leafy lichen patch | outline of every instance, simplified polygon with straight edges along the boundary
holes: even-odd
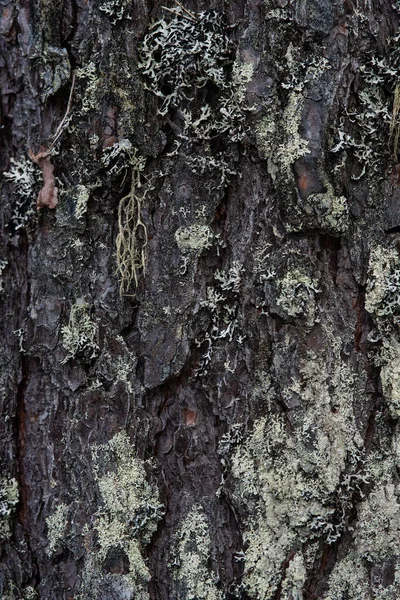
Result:
[[[119,547],[127,556],[129,563],[129,572],[121,576],[134,589],[146,587],[150,575],[142,554],[142,547],[149,542],[163,511],[156,490],[148,483],[143,463],[136,457],[126,432],[122,431],[116,435],[106,444],[93,447],[94,471],[102,501],[102,507],[94,516],[94,526],[97,533],[98,551],[96,560],[103,564],[109,551]]]
[[[354,374],[341,358],[341,341],[327,328],[326,333],[331,345],[318,354],[309,351],[301,363],[299,379],[293,379],[291,384],[281,391],[283,396],[296,394],[299,399],[302,418],[290,434],[281,415],[269,415],[258,420],[248,438],[237,447],[231,458],[231,470],[235,483],[234,499],[237,506],[251,514],[244,533],[246,543],[244,581],[249,597],[264,600],[272,599],[283,576],[282,567],[296,548],[321,536],[329,543],[336,541],[347,528],[347,504],[352,492],[366,479],[360,471],[360,456],[363,450],[363,441],[356,425],[352,407],[356,387]],[[303,569],[298,558],[298,577],[292,587],[300,594]],[[342,480],[343,473],[350,473],[347,479]]]
[[[48,555],[52,555],[64,538],[65,533],[68,522],[68,508],[65,503],[61,503],[55,507],[55,511],[50,516],[46,518],[46,522],[48,530],[48,535],[49,544],[46,550]]]
[[[223,597],[215,582],[215,576],[209,568],[209,564],[211,553],[211,547],[210,528],[205,514],[200,505],[194,505],[182,522],[176,535],[176,558],[174,562],[175,580],[180,597],[190,600],[222,600]]]
[[[18,483],[15,478],[2,478],[0,481],[0,539],[8,538],[11,532],[9,520],[19,500],[19,494]]]
[[[67,356],[63,359],[63,364],[72,358],[81,357],[87,360],[91,360],[96,357],[99,351],[99,347],[97,343],[97,324],[91,318],[89,314],[89,306],[85,303],[76,303],[71,308],[68,325],[64,326],[61,330],[63,347],[67,350]]]

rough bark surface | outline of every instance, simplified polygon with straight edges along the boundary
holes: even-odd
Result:
[[[161,2],[150,0],[0,0],[1,167],[0,312],[0,597],[5,600],[123,600],[397,600],[400,596],[400,449],[398,422],[400,414],[400,203],[397,143],[400,127],[399,1],[387,0],[260,0]]]

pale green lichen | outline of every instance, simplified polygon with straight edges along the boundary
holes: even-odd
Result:
[[[194,505],[182,522],[176,535],[176,544],[175,573],[174,578],[177,584],[179,596],[188,600],[222,600],[222,594],[215,584],[215,575],[210,571],[209,564],[211,553],[211,546],[210,529],[206,515],[200,505]]]
[[[315,321],[317,305],[315,299],[316,294],[320,293],[317,280],[298,268],[287,270],[283,278],[278,281],[278,292],[277,303],[289,317],[296,317],[305,316],[311,326]]]
[[[87,206],[90,195],[90,190],[86,186],[82,185],[76,185],[76,194],[75,217],[78,219],[82,219],[87,211]]]
[[[372,250],[369,262],[369,275],[367,283],[366,294],[365,307],[367,311],[381,318],[390,317],[400,312],[400,261],[398,253],[395,249],[389,249],[382,246],[377,246]]]
[[[47,547],[46,552],[50,557],[64,539],[66,529],[68,524],[68,509],[65,503],[61,503],[56,506],[55,510],[46,520],[48,531],[47,535],[49,543]]]
[[[11,532],[10,523],[10,518],[14,511],[15,507],[19,500],[19,492],[18,483],[15,478],[0,478],[0,539],[8,538]]]
[[[202,251],[211,247],[213,242],[214,236],[212,231],[208,225],[194,224],[187,227],[180,226],[175,233],[175,240],[181,252],[186,253],[190,252],[201,253]]]
[[[319,226],[323,229],[327,230],[335,235],[341,235],[347,230],[349,221],[349,209],[347,199],[343,196],[337,196],[334,191],[332,185],[328,183],[326,192],[317,194],[312,194],[307,197],[307,203],[314,207],[318,216]]]
[[[282,584],[282,589],[281,600],[303,600],[303,588],[306,577],[306,570],[304,558],[301,552],[299,552],[291,559],[285,573],[285,577]]]
[[[86,360],[91,360],[96,357],[99,351],[99,347],[97,343],[97,337],[98,333],[97,324],[90,318],[88,305],[84,303],[76,303],[71,308],[68,325],[64,326],[61,330],[63,347],[67,350],[67,356],[63,359],[62,364],[73,358],[81,357]]]
[[[363,440],[357,428],[352,407],[356,390],[355,376],[349,366],[343,362],[341,352],[342,342],[325,326],[326,347],[317,354],[309,351],[300,366],[300,378],[295,380],[280,393],[289,399],[295,397],[303,416],[301,422],[292,433],[287,431],[283,417],[279,415],[264,417],[255,423],[252,433],[235,451],[231,457],[231,471],[235,481],[234,499],[238,506],[245,504],[252,515],[245,528],[244,537],[247,547],[243,580],[250,598],[260,600],[272,600],[282,579],[282,567],[292,550],[321,537],[330,543],[338,540],[347,526],[346,517],[348,500],[365,478],[359,470],[360,456],[363,450]],[[300,595],[301,576],[293,587]],[[298,572],[302,573],[301,561],[299,557]],[[342,477],[345,472],[348,476],[343,483]]]
[[[394,419],[400,417],[400,343],[393,335],[388,338],[384,338],[382,342],[382,347],[380,353],[379,363],[381,364],[381,370],[380,374],[382,386],[382,390],[384,395],[388,401],[390,411]]]
[[[129,559],[129,573],[121,576],[133,590],[148,583],[150,575],[141,552],[142,546],[148,543],[156,528],[163,511],[156,492],[148,483],[143,463],[136,457],[126,432],[122,431],[116,435],[106,444],[93,447],[92,452],[94,463],[94,472],[103,504],[94,517],[94,526],[96,530],[99,549],[97,555],[100,562],[104,561],[109,551],[114,548],[121,548]]]
[[[357,521],[353,534],[352,544],[345,555],[336,564],[328,580],[328,590],[321,600],[341,600],[345,598],[357,598],[357,600],[397,600],[400,596],[400,508],[399,497],[400,489],[397,483],[393,483],[394,470],[395,466],[391,458],[371,454],[368,466],[374,486],[373,490],[357,507]]]
[[[296,160],[311,153],[310,152],[308,141],[302,138],[299,131],[304,103],[304,99],[302,95],[295,92],[291,92],[290,96],[281,121],[282,125],[284,138],[282,143],[278,146],[276,153],[276,159],[281,172],[288,178],[292,179],[292,166]]]

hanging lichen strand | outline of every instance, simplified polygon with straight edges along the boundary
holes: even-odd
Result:
[[[147,230],[145,225],[141,218],[141,209],[143,200],[145,196],[145,191],[141,190],[142,185],[141,180],[141,175],[145,166],[145,159],[139,156],[129,148],[129,161],[132,167],[131,181],[131,185],[129,193],[121,199],[118,209],[118,234],[116,240],[117,262],[117,267],[120,280],[120,296],[129,295],[138,285],[138,276],[140,271],[145,271],[145,251],[147,244]]]

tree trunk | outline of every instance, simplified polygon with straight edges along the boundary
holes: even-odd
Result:
[[[400,452],[398,422],[400,414],[400,164],[397,157],[400,104],[398,28],[400,5],[397,0],[211,0],[167,1],[163,7],[158,0],[0,0],[1,140],[2,199],[0,261],[0,549],[0,597],[6,600],[203,600],[397,600],[400,596]]]

